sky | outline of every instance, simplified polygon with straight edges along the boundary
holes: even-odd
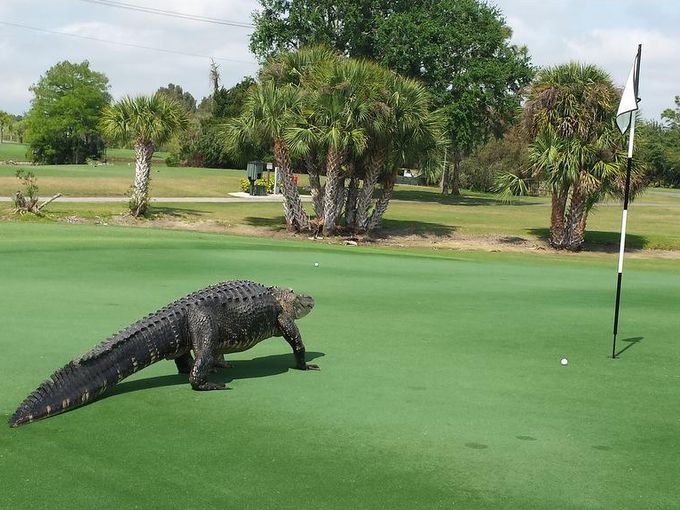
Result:
[[[129,95],[150,94],[169,83],[179,84],[199,100],[210,93],[210,56],[219,64],[223,84],[228,87],[257,72],[258,64],[248,49],[250,28],[212,24],[117,8],[86,0],[0,0],[0,110],[20,115],[29,109],[32,93],[28,90],[52,65],[64,60],[75,62],[89,60],[91,69],[107,74],[114,99]],[[549,66],[575,60],[599,65],[609,73],[617,86],[624,86],[638,43],[643,44],[640,90],[642,116],[659,121],[662,110],[674,106],[674,97],[680,93],[680,3],[676,0],[496,0],[491,2],[500,10],[513,31],[512,43],[527,46],[534,65]],[[119,0],[129,4],[250,24],[259,3],[253,0]],[[104,43],[93,39],[113,41],[134,46]],[[59,35],[54,31],[77,36]]]

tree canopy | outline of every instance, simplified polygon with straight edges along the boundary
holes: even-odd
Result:
[[[75,64],[64,60],[50,68],[30,89],[34,96],[26,120],[26,135],[35,161],[51,164],[82,163],[88,158],[98,158],[104,149],[104,145],[98,129],[99,118],[104,107],[110,102],[109,85],[108,79],[104,74],[91,70],[87,61]]]
[[[407,77],[420,80],[432,95],[434,106],[442,109],[447,119],[447,130],[452,150],[451,158],[456,165],[462,157],[492,136],[500,136],[513,121],[521,100],[521,91],[531,80],[534,74],[527,49],[510,44],[512,32],[498,8],[477,0],[430,0],[420,1],[356,0],[323,1],[299,0],[260,0],[262,9],[255,14],[256,29],[251,37],[251,50],[261,59],[281,51],[322,42],[348,56],[369,58]]]
[[[197,103],[195,98],[188,91],[184,91],[180,85],[169,83],[167,87],[160,87],[157,91],[157,93],[163,94],[172,99],[185,108],[187,112],[195,113],[197,109]]]

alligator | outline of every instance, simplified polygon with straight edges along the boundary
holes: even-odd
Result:
[[[318,370],[319,366],[306,363],[304,346],[297,326],[294,321],[308,314],[315,304],[312,297],[296,293],[291,288],[269,287],[251,281],[225,281],[197,291],[171,303],[120,331],[58,370],[23,401],[9,420],[9,426],[14,427],[58,414],[93,401],[109,388],[130,375],[160,360],[174,360],[180,374],[187,374],[193,390],[216,390],[229,389],[225,384],[208,381],[208,374],[218,368],[229,368],[223,354],[243,351],[272,336],[283,336],[293,350],[296,368],[303,370]]]

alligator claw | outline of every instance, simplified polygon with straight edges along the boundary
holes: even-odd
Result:
[[[219,383],[206,382],[198,386],[195,386],[192,388],[198,391],[223,390],[232,389],[225,384]]]

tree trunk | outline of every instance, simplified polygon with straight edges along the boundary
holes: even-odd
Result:
[[[293,176],[289,151],[283,139],[278,138],[274,140],[274,154],[277,166],[281,169],[284,199],[284,213],[287,229],[290,231],[301,231],[309,228],[309,219],[304,210]]]
[[[446,194],[448,194],[449,190],[449,174],[450,172],[448,164],[445,164],[443,168],[442,175],[440,183],[441,193],[445,195]]]
[[[342,155],[340,150],[330,148],[328,152],[326,170],[326,181],[324,201],[324,212],[323,235],[325,236],[333,234],[335,230],[335,223],[338,216],[338,194],[341,181],[340,176]]]
[[[149,186],[152,157],[155,149],[152,143],[148,141],[137,141],[134,146],[135,156],[135,177],[131,197],[129,202],[129,206],[131,213],[135,218],[145,214],[148,208],[149,194]]]
[[[386,151],[383,147],[372,154],[369,160],[369,166],[365,174],[363,181],[363,186],[359,194],[356,210],[356,229],[362,231],[366,231],[368,227],[369,214],[373,193],[376,185],[384,166],[386,158]]]
[[[584,241],[585,229],[585,225],[587,217],[586,197],[583,188],[578,179],[573,186],[571,201],[567,218],[567,230],[565,247],[570,250],[574,251],[579,250]]]
[[[356,175],[352,174],[350,180],[348,188],[346,205],[345,206],[346,221],[349,228],[353,230],[356,228],[357,206],[359,191],[359,179]]]
[[[460,153],[456,152],[454,154],[453,167],[453,171],[451,177],[451,195],[456,196],[460,196],[460,165],[462,159]]]
[[[396,173],[392,173],[387,178],[386,182],[384,183],[381,195],[377,202],[374,210],[368,223],[367,231],[371,231],[379,227],[392,195],[396,178]]]
[[[324,213],[323,196],[324,191],[321,186],[318,164],[316,155],[316,151],[310,151],[305,158],[305,164],[309,179],[310,185],[311,195],[315,211],[316,218],[323,218]]]
[[[560,249],[564,248],[566,241],[566,234],[565,219],[566,203],[569,191],[569,186],[566,186],[558,191],[553,190],[552,195],[551,225],[550,230],[550,244],[553,248]]]

